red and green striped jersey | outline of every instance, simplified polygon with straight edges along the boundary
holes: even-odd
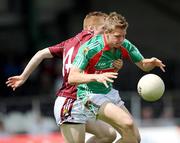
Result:
[[[111,71],[111,72],[114,71],[113,65],[113,61],[119,59],[128,58],[135,63],[140,61],[144,58],[143,57],[139,51],[131,42],[126,39],[124,41],[120,47],[115,49],[112,51],[110,47],[106,44],[106,40],[104,36],[105,35],[97,35],[91,39],[81,46],[78,52],[74,61],[73,60],[73,65],[77,67],[85,72],[91,74],[96,73],[98,74]],[[83,96],[88,94],[91,93],[105,94],[109,92],[110,91],[112,87],[112,83],[108,82],[109,87],[107,89],[102,83],[96,82],[90,82],[86,84],[82,84],[78,85],[78,91],[77,95],[79,96]]]

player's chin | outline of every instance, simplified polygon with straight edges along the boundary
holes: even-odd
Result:
[[[114,48],[119,48],[121,46],[118,42],[117,44],[114,44]]]
[[[115,48],[120,48],[120,45],[116,45],[116,46],[113,47]]]

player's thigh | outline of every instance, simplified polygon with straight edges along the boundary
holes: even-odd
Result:
[[[103,103],[99,110],[98,114],[98,118],[107,122],[111,124],[111,125],[115,125],[114,124],[121,127],[129,125],[132,125],[133,124],[133,120],[129,113],[128,113],[121,108],[114,104],[109,102],[105,102],[107,103]]]
[[[120,108],[130,115],[132,117],[131,113],[129,112],[127,108],[126,108],[123,104]]]
[[[85,141],[85,124],[80,124],[70,123],[72,124],[66,123],[62,123],[64,124],[61,124],[60,128],[62,136],[63,136],[64,140],[65,143],[84,143]]]
[[[86,132],[96,135],[98,138],[105,137],[110,137],[115,139],[116,135],[116,131],[115,130],[112,126],[108,124],[103,121],[99,120],[88,120],[86,124]]]

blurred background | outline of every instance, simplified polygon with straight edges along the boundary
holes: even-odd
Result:
[[[9,88],[6,87],[5,82],[9,76],[17,75],[21,73],[33,55],[39,50],[56,44],[73,36],[82,30],[82,23],[83,19],[88,12],[93,11],[111,12],[115,11],[125,16],[129,24],[127,34],[127,38],[138,47],[144,57],[157,57],[163,61],[166,65],[166,72],[164,73],[159,69],[155,69],[151,72],[160,76],[165,81],[166,90],[163,97],[156,102],[151,103],[143,101],[137,93],[136,88],[137,82],[145,73],[138,69],[135,65],[126,60],[123,69],[119,72],[119,76],[115,83],[114,87],[119,90],[127,108],[130,110],[137,122],[143,135],[143,143],[159,143],[163,141],[154,141],[158,138],[152,139],[153,135],[158,136],[162,135],[164,139],[163,143],[169,142],[168,137],[172,139],[170,132],[171,131],[173,137],[178,140],[177,143],[180,143],[180,109],[179,105],[180,101],[180,55],[180,1],[178,0],[126,0],[122,1],[112,0],[105,0],[101,1],[93,0],[0,0],[0,78],[1,82],[0,87],[0,142],[8,143],[14,135],[35,134],[34,135],[48,133],[49,136],[53,133],[57,133],[58,129],[54,121],[53,110],[56,90],[61,86],[62,80],[61,71],[62,61],[58,59],[47,60],[42,62],[40,66],[36,69],[23,86],[19,88],[14,92]],[[58,133],[56,137],[52,136],[44,140],[51,142],[62,142]],[[42,142],[42,136],[38,136],[37,143]],[[151,139],[148,138],[147,134],[151,134]],[[25,143],[28,139],[25,139],[21,142]],[[165,135],[169,130],[169,135]],[[176,140],[171,142],[176,143]],[[20,143],[19,139],[17,142]]]

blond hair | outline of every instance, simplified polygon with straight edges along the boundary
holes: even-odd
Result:
[[[128,23],[125,18],[125,17],[122,16],[122,15],[115,12],[111,12],[106,18],[105,27],[105,33],[109,33],[111,32],[116,28],[120,28],[124,30],[125,29],[127,29],[128,25]]]
[[[108,15],[105,13],[99,11],[95,11],[93,12],[89,12],[91,13],[87,14],[83,22],[83,29],[86,30],[87,30],[89,26],[98,26],[102,24],[102,18],[105,22],[105,20]]]

